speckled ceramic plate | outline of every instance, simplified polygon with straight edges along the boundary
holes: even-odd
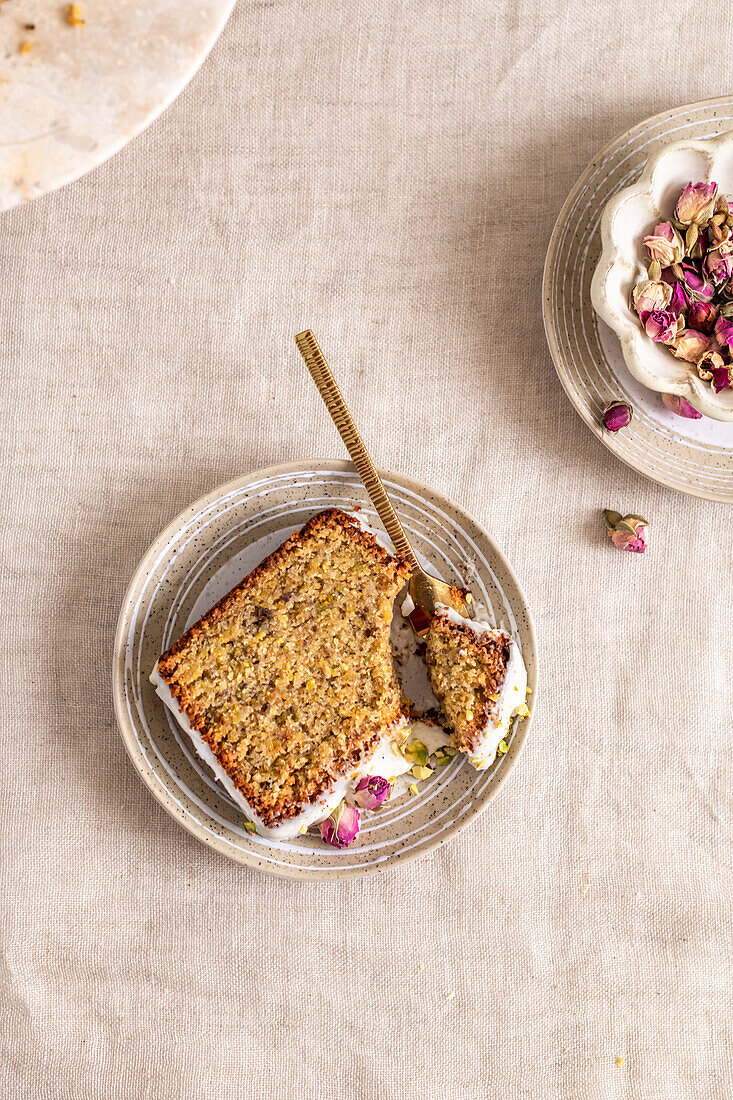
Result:
[[[259,471],[223,486],[191,505],[156,540],[140,564],[125,598],[116,635],[113,678],[116,714],[125,745],[145,784],[174,818],[202,842],[240,863],[278,875],[309,879],[333,879],[381,871],[422,854],[449,839],[487,806],[513,767],[531,722],[515,720],[507,752],[488,770],[477,773],[461,755],[420,785],[419,794],[394,798],[372,814],[364,815],[363,830],[353,846],[341,851],[325,846],[318,836],[308,834],[293,840],[272,841],[245,832],[243,816],[192,750],[191,744],[161,703],[147,677],[161,652],[297,527],[323,508],[361,509],[360,516],[376,528],[382,529],[350,462],[319,460],[306,464],[286,464]],[[522,593],[510,566],[485,532],[446,498],[405,477],[383,472],[382,477],[418,554],[445,579],[468,585],[500,625],[517,637],[527,667],[529,684],[536,692],[537,656],[531,618]]]
[[[0,4],[0,53],[3,59],[0,93],[0,211],[33,198],[73,180],[110,157],[154,119],[184,88],[209,52],[233,7],[234,0],[198,0],[197,4],[178,0],[114,0],[80,0],[80,23],[71,26],[68,3],[49,4],[45,0],[16,0]]]
[[[638,178],[648,158],[670,142],[688,138],[707,138],[733,129],[733,96],[676,108],[644,121],[609,144],[586,169],[563,206],[551,238],[545,268],[543,289],[545,326],[550,350],[559,376],[568,396],[588,426],[617,457],[648,477],[678,491],[718,501],[733,502],[733,424],[708,419],[688,420],[675,416],[663,406],[660,395],[645,388],[628,372],[617,337],[596,315],[591,304],[590,285],[601,251],[600,221],[608,199]],[[627,401],[635,408],[629,428],[610,434],[599,425],[604,406],[618,397]]]

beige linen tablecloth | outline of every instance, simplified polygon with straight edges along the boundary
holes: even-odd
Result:
[[[559,386],[542,335],[540,277],[549,233],[566,193],[596,150],[626,127],[669,105],[725,92],[730,20],[718,3],[588,5],[578,0],[241,3],[208,62],[178,102],[127,150],[80,182],[2,217],[3,512],[2,1027],[0,1094],[14,1099],[427,1100],[638,1098],[653,1100],[721,1100],[731,1096],[731,508],[676,495],[618,464],[581,423]],[[423,479],[485,524],[515,566],[535,615],[543,668],[536,720],[520,764],[488,812],[444,849],[382,876],[338,884],[291,884],[244,870],[198,845],[152,800],[128,762],[113,717],[109,674],[116,616],[129,578],[150,541],[189,501],[237,475],[277,461],[343,454],[291,339],[306,325],[315,329],[380,465]],[[651,548],[644,558],[614,552],[599,526],[603,505],[643,513],[651,519]]]

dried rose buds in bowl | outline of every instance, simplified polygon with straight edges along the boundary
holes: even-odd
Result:
[[[699,377],[708,382],[715,393],[733,386],[733,213],[726,198],[719,194],[716,183],[690,182],[681,193],[670,220],[655,225],[653,233],[643,237],[649,259],[647,277],[636,284],[631,294],[631,303],[647,336],[655,342],[667,346],[674,356],[694,365]]]
[[[622,550],[635,553],[645,553],[647,546],[647,535],[648,521],[639,515],[631,514],[623,516],[617,511],[604,509],[603,514],[607,532],[614,546]]]

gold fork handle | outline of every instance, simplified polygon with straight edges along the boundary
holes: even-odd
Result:
[[[387,495],[377,471],[367,451],[335,380],[312,331],[307,329],[295,336],[295,342],[344,443],[369,496],[397,551],[409,560],[414,570],[421,569],[400,521]]]

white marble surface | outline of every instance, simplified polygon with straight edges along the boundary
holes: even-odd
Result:
[[[41,0],[0,0],[0,211],[33,198],[81,176],[121,148],[163,110],[184,87],[208,53],[232,9],[234,0],[149,0],[143,3],[132,0],[87,0],[79,5],[83,25],[71,26],[67,17],[69,5]]]

